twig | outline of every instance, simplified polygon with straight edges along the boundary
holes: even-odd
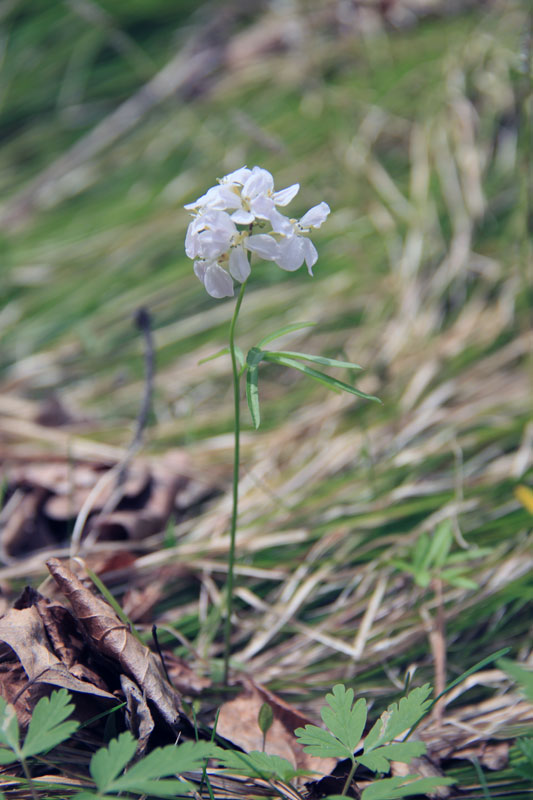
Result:
[[[133,437],[123,457],[107,472],[97,482],[85,500],[76,519],[71,539],[70,558],[78,554],[80,542],[86,522],[98,497],[112,482],[116,481],[115,489],[101,510],[100,514],[107,514],[116,507],[122,496],[122,489],[129,465],[139,450],[142,444],[142,435],[147,422],[152,399],[155,357],[150,315],[146,309],[140,307],[136,313],[134,319],[136,326],[143,332],[145,344],[145,385],[143,399],[139,413]]]

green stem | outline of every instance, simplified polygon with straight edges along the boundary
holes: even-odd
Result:
[[[235,545],[238,507],[238,492],[240,453],[240,381],[239,368],[235,348],[235,329],[246,286],[246,281],[241,285],[230,327],[229,340],[229,346],[232,363],[234,398],[234,451],[233,474],[233,498],[230,535],[230,545],[228,557],[228,573],[226,589],[226,615],[224,633],[225,646],[224,651],[224,667],[223,680],[224,684],[228,685],[229,662],[231,643],[231,622],[233,603],[234,569],[235,557]]]
[[[28,767],[26,759],[20,757],[20,762],[22,766],[25,776],[28,782],[29,787],[33,800],[39,800],[38,795],[35,788],[30,771]]]
[[[344,797],[346,795],[350,786],[356,770],[357,764],[356,760],[352,757],[352,766],[348,775],[345,782],[343,789],[341,793]]]

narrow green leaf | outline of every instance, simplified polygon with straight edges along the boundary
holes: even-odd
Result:
[[[274,340],[286,334],[309,327],[313,327],[317,324],[313,322],[303,322],[299,323],[295,323],[284,326],[278,329],[265,337],[258,343],[257,347],[260,348]]]
[[[22,749],[22,757],[27,758],[53,748],[61,742],[69,738],[80,725],[75,719],[67,722],[63,721],[73,713],[74,706],[71,702],[71,695],[64,689],[52,693],[50,697],[42,697],[35,706],[25,740]]]
[[[322,719],[332,733],[352,754],[359,743],[365,726],[367,715],[366,701],[361,698],[352,706],[354,698],[354,693],[352,689],[346,689],[344,685],[338,684],[334,686],[331,694],[326,695],[326,701],[330,704],[321,710]]]
[[[344,391],[362,398],[382,403],[378,398],[367,394],[342,381],[327,375],[299,362],[298,360],[279,355],[274,355],[265,351],[263,354],[263,359],[268,361],[292,368],[296,369],[323,384],[328,388],[335,391]]]
[[[198,361],[198,365],[201,365],[219,358],[230,353],[229,347],[224,347],[215,353],[204,358]]]
[[[258,369],[255,365],[248,368],[246,376],[246,394],[248,406],[251,414],[253,424],[256,430],[260,425],[260,410],[258,384]]]
[[[412,795],[425,795],[431,792],[439,786],[447,786],[456,782],[452,779],[442,777],[420,778],[414,775],[401,776],[376,781],[365,788],[361,796],[362,800],[393,800]]]
[[[464,568],[458,568],[454,569],[448,569],[441,572],[440,576],[443,580],[451,585],[468,590],[475,590],[479,588],[479,584],[463,575]]]
[[[428,568],[437,567],[442,567],[445,563],[453,542],[453,533],[450,521],[447,520],[440,523],[433,534],[430,545],[425,564]]]
[[[302,360],[306,360],[326,366],[362,370],[361,366],[352,362],[343,361],[326,357],[290,351],[267,351],[270,355],[281,356]]]

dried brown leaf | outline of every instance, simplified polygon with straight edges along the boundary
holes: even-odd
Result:
[[[231,701],[224,703],[220,709],[216,732],[248,751],[261,750],[263,746],[263,735],[258,724],[258,717],[261,706],[266,702],[271,706],[274,716],[273,724],[267,734],[265,744],[265,752],[287,758],[297,769],[308,769],[327,775],[333,770],[337,763],[335,759],[310,756],[305,752],[293,733],[296,728],[313,722],[270,691],[246,677],[240,681],[245,690]]]
[[[84,631],[92,647],[100,653],[118,663],[120,670],[137,684],[168,724],[174,727],[179,723],[182,712],[179,694],[166,681],[159,659],[132,634],[116,615],[108,603],[93,594],[65,564],[56,559],[51,559],[46,563],[61,592],[69,599],[74,614]]]

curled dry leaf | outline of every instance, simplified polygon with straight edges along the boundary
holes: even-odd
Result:
[[[297,769],[308,769],[324,775],[328,774],[336,767],[337,759],[313,757],[306,754],[294,735],[294,729],[313,722],[280,698],[259,684],[248,678],[242,678],[240,682],[244,689],[236,698],[223,704],[220,710],[217,726],[217,733],[248,751],[263,749],[263,735],[258,724],[258,716],[262,705],[266,702],[272,707],[274,720],[267,734],[265,744],[265,752],[287,758]]]
[[[125,674],[141,688],[147,699],[151,701],[164,720],[174,729],[180,726],[180,721],[185,719],[182,710],[179,695],[167,682],[159,660],[150,650],[137,640],[116,615],[108,603],[93,594],[68,567],[57,559],[50,559],[47,563],[49,570],[60,590],[70,602],[74,615],[82,628],[91,646],[117,664],[120,672]]]

